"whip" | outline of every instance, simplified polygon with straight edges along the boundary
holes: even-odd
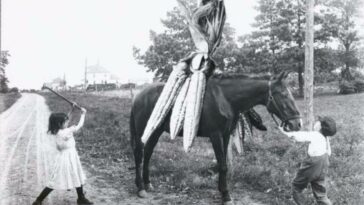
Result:
[[[76,104],[76,103],[71,101],[62,95],[50,88],[44,85],[43,84],[42,89],[47,89],[61,98],[73,106],[74,104],[76,108],[80,110],[81,110],[81,107]]]

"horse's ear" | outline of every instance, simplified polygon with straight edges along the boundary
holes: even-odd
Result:
[[[280,82],[286,77],[286,72],[284,71],[280,73],[277,78],[277,81]]]
[[[280,73],[277,78],[277,81],[280,82],[286,79],[288,76],[290,72],[286,71],[284,71]]]

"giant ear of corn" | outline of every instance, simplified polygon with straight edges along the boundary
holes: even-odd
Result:
[[[244,115],[246,114],[240,114],[240,119],[243,123],[242,122],[243,126],[243,134],[245,139],[246,137],[250,140],[253,140],[252,135],[252,131],[250,127],[250,122],[246,116]]]
[[[243,139],[243,130],[242,125],[239,118],[238,122],[236,124],[235,128],[232,133],[230,137],[230,140],[233,145],[235,145],[235,147],[238,153],[241,154],[242,150],[242,143],[241,143]]]
[[[188,77],[190,78],[187,78],[178,95],[174,104],[171,115],[170,122],[170,135],[172,140],[175,139],[175,138],[182,127],[185,115],[186,108],[187,102],[186,98],[190,83],[192,77]]]
[[[186,110],[183,129],[183,144],[185,152],[188,152],[192,144],[194,138],[197,134],[199,126],[199,122],[202,109],[202,106],[204,95],[206,83],[206,78],[205,74],[201,71],[195,71],[192,75],[190,84],[187,95],[187,101]]]
[[[143,135],[141,139],[143,143],[147,142],[149,138],[158,127],[163,121],[167,115],[171,108],[176,98],[179,91],[183,85],[187,76],[185,70],[188,66],[186,62],[181,62],[174,68],[165,85],[158,99],[150,117],[145,128]]]

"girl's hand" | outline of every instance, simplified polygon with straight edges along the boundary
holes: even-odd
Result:
[[[87,111],[86,109],[82,107],[81,110],[81,112],[85,114]]]
[[[72,104],[72,108],[74,108],[78,106],[76,102],[73,102]]]

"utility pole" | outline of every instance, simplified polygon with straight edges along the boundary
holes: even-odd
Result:
[[[85,62],[84,77],[84,88],[86,92],[88,82],[87,79],[87,59],[86,57]]]
[[[2,0],[0,0],[0,61],[2,65],[2,46],[1,48],[2,44],[1,46],[2,37],[1,32],[2,34],[2,23],[1,25],[2,17]]]
[[[313,86],[314,74],[314,0],[307,0],[306,7],[306,24],[305,47],[305,63],[304,80],[305,78],[304,86],[305,90],[304,95],[305,108],[304,113],[304,126],[306,130],[312,130],[313,128],[314,117],[313,110],[313,94],[314,90]]]

